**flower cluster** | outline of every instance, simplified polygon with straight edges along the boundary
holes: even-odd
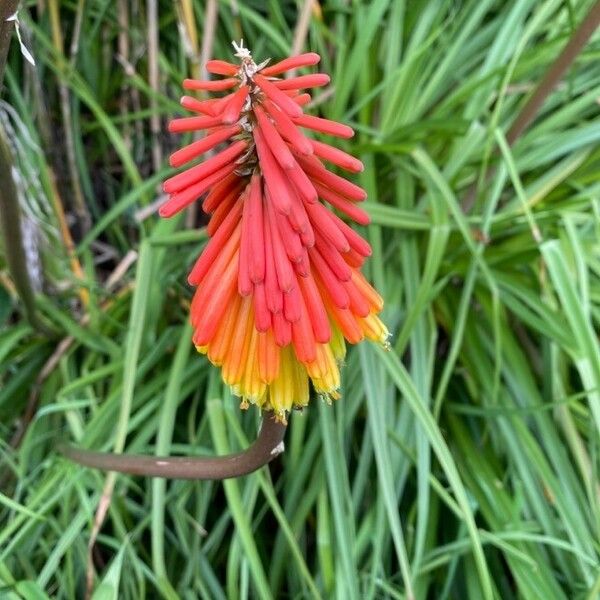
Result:
[[[366,225],[370,218],[358,204],[367,197],[363,189],[327,169],[324,161],[352,173],[363,170],[362,162],[345,152],[305,135],[305,129],[343,138],[352,137],[353,129],[337,122],[304,114],[303,108],[312,98],[301,90],[329,84],[327,74],[312,74],[281,78],[289,70],[316,65],[321,58],[315,52],[298,55],[269,66],[269,60],[257,65],[246,48],[234,44],[240,65],[218,60],[207,61],[206,71],[224,78],[208,81],[184,80],[185,90],[226,91],[227,95],[202,101],[186,95],[181,100],[182,106],[196,115],[172,120],[168,130],[179,133],[205,130],[207,135],[171,154],[171,166],[187,168],[164,182],[164,191],[170,196],[160,209],[161,216],[169,218],[202,197],[202,210],[211,215],[207,228],[210,240],[189,274],[189,283],[197,287],[190,310],[196,348],[222,369],[223,379],[242,400],[243,405],[253,403],[285,420],[287,411],[308,404],[310,379],[316,392],[329,399],[339,397],[340,376],[339,365],[345,357],[345,340],[354,344],[366,338],[385,344],[389,333],[377,315],[382,309],[384,301],[359,271],[371,251],[369,244],[327,206],[325,202],[356,223]],[[187,166],[191,161],[224,144],[228,145],[197,165]]]

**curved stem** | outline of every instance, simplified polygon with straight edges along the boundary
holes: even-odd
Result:
[[[259,434],[255,442],[243,452],[217,457],[160,457],[140,455],[126,455],[96,452],[68,446],[59,446],[59,451],[66,457],[84,466],[130,474],[175,479],[220,480],[246,475],[266,465],[284,451],[283,440],[287,425],[277,421],[270,415],[265,414]]]

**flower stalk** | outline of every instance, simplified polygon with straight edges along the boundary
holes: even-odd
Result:
[[[182,107],[193,114],[170,121],[170,133],[204,132],[204,136],[171,154],[170,165],[182,169],[164,182],[164,191],[170,196],[160,209],[160,216],[170,218],[200,200],[204,211],[211,215],[206,231],[211,239],[189,273],[188,282],[196,288],[190,313],[195,347],[222,370],[223,379],[241,399],[242,409],[254,404],[263,411],[263,425],[255,444],[241,454],[215,458],[175,458],[108,454],[63,447],[62,453],[83,465],[115,471],[161,477],[195,479],[223,479],[250,473],[280,454],[290,410],[308,404],[311,386],[319,396],[331,401],[339,397],[340,369],[348,343],[357,343],[366,338],[385,344],[389,333],[378,317],[384,302],[359,271],[372,250],[367,242],[328,207],[325,202],[362,226],[370,223],[367,213],[357,205],[367,197],[360,187],[328,169],[324,161],[353,174],[363,170],[361,161],[341,150],[311,138],[302,129],[348,139],[355,133],[349,126],[302,112],[310,97],[303,89],[328,85],[329,76],[319,73],[281,79],[288,70],[314,66],[321,60],[318,54],[308,53],[290,57],[274,64],[255,63],[248,48],[234,44],[238,65],[216,59],[207,62],[206,71],[222,77],[210,80],[185,79],[185,90],[226,93],[222,96],[202,101],[188,95],[181,98]],[[192,162],[218,147],[201,162]]]
[[[220,480],[243,476],[251,473],[266,465],[284,451],[283,441],[286,429],[286,425],[274,419],[272,415],[265,414],[258,437],[252,445],[242,452],[218,457],[169,457],[134,455],[121,455],[110,453],[95,452],[70,446],[62,446],[58,449],[65,457],[77,463],[88,467],[130,474],[171,479]]]

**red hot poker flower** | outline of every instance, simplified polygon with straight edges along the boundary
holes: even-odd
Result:
[[[197,115],[173,120],[168,128],[172,132],[206,131],[206,136],[173,153],[170,163],[177,168],[228,141],[228,145],[202,163],[189,167],[165,181],[163,190],[170,195],[158,212],[168,218],[203,197],[203,209],[211,215],[207,230],[210,240],[190,272],[189,283],[197,287],[190,310],[195,344],[222,372],[223,378],[246,405],[251,402],[285,420],[288,410],[309,403],[309,378],[317,393],[328,399],[339,397],[340,378],[339,365],[345,357],[345,341],[355,344],[366,338],[386,345],[389,331],[377,316],[384,306],[381,297],[359,271],[371,251],[367,242],[328,208],[325,202],[362,226],[370,222],[367,213],[357,205],[367,196],[359,186],[328,170],[323,161],[355,174],[364,168],[358,159],[328,144],[308,138],[302,129],[345,138],[353,136],[353,130],[345,125],[303,113],[302,108],[311,98],[301,90],[329,83],[326,74],[303,75],[287,79],[277,77],[292,69],[316,65],[321,58],[315,53],[300,54],[267,67],[269,60],[257,65],[243,44],[234,45],[240,65],[218,60],[207,61],[207,71],[225,78],[211,81],[184,80],[186,90],[228,91],[224,97],[200,101],[185,95],[180,104]]]

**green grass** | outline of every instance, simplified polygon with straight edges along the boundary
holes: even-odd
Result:
[[[164,157],[181,142],[167,134],[151,135],[149,118],[155,110],[163,122],[178,111],[179,81],[193,72],[174,2],[159,2],[159,55],[147,52],[147,3],[101,0],[22,2],[21,32],[37,63],[30,68],[12,43],[0,112],[11,142],[32,251],[42,263],[38,312],[58,336],[51,341],[31,330],[13,293],[3,257],[0,266],[0,598],[83,598],[92,566],[93,599],[122,598],[495,598],[594,599],[600,596],[600,348],[600,127],[598,119],[600,38],[595,35],[521,139],[510,148],[504,137],[520,108],[591,6],[591,0],[449,0],[324,2],[312,16],[305,48],[320,52],[334,90],[312,111],[350,123],[358,134],[342,146],[361,157],[367,169],[356,179],[368,192],[373,224],[363,230],[375,250],[366,272],[386,297],[384,317],[393,333],[391,353],[367,344],[350,350],[343,374],[343,398],[330,407],[315,398],[305,412],[291,415],[285,454],[256,474],[226,483],[163,481],[101,473],[72,465],[55,452],[57,443],[69,441],[94,449],[153,454],[220,454],[244,448],[256,435],[258,413],[241,411],[213,368],[192,349],[186,311],[191,294],[184,278],[206,239],[202,229],[186,229],[182,219],[161,222],[148,208],[160,195],[157,184],[168,172],[164,158],[158,174],[152,164],[152,148],[158,145]],[[212,56],[231,59],[230,41],[242,36],[257,58],[280,57],[290,51],[300,3],[221,2]],[[38,409],[17,450],[10,444],[29,403]],[[59,6],[63,48],[57,48],[50,13]],[[110,274],[131,249],[136,257],[109,287]],[[203,41],[204,2],[193,4],[200,45]],[[160,69],[160,87],[154,91],[147,75],[154,60]],[[63,208],[75,242],[71,250],[60,227]],[[78,50],[70,53],[76,19],[82,19]],[[90,215],[91,230],[81,217],[77,188]],[[96,533],[94,521],[104,509],[106,518]],[[87,543],[97,536],[90,560]]]

